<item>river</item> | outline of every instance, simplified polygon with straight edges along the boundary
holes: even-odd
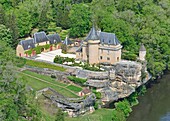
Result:
[[[155,84],[152,84],[150,88],[147,89],[147,93],[143,96],[138,97],[139,103],[137,106],[135,106],[132,108],[133,110],[129,117],[128,117],[127,121],[170,121],[170,72],[165,75],[164,75],[162,79],[156,80],[159,82]]]

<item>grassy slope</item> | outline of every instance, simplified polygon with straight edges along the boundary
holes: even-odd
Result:
[[[74,98],[78,97],[78,96],[67,90],[63,88],[61,88],[67,86],[66,84],[58,82],[51,78],[52,77],[37,74],[33,72],[27,71],[23,71],[23,73],[25,73],[35,77],[37,77],[46,81],[50,82],[51,84],[44,82],[41,81],[37,79],[30,77],[28,77],[28,76],[21,73],[20,74],[20,78],[24,78],[21,80],[24,80],[25,83],[33,88],[33,89],[38,90],[48,87],[51,87],[52,88],[61,94],[68,97],[72,97]],[[53,84],[54,84],[55,85],[51,85]],[[74,91],[73,89],[72,91]]]
[[[66,69],[62,67],[54,65],[48,63],[35,61],[31,60],[26,60],[26,65],[37,67],[43,68],[47,68],[56,70],[61,71],[65,71]]]
[[[81,91],[82,89],[82,88],[72,85],[67,86],[66,88],[71,90],[77,93]]]
[[[68,121],[111,121],[112,119],[112,111],[114,110],[110,109],[101,109],[97,110],[91,114],[86,114],[86,115],[74,118],[66,117],[65,120]]]

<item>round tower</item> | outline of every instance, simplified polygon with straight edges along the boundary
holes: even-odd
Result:
[[[139,60],[144,61],[145,61],[146,51],[146,49],[144,45],[142,43],[139,51]]]
[[[93,26],[87,37],[85,41],[87,42],[87,52],[86,50],[87,54],[87,59],[90,65],[91,64],[95,64],[99,63],[99,46],[100,40],[95,27]]]

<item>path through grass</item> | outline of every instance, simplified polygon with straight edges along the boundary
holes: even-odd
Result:
[[[55,79],[52,79],[52,78],[48,76],[42,75],[29,71],[26,70],[21,73],[20,74],[20,78],[23,78],[20,80],[24,80],[25,83],[33,88],[33,89],[38,90],[48,87],[51,87],[52,88],[61,94],[67,97],[71,97],[74,98],[79,97],[76,94],[74,89],[65,88],[69,85],[59,82],[55,81]]]

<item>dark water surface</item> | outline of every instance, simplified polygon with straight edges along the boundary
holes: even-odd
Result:
[[[164,75],[162,79],[159,79],[157,84],[152,84],[152,87],[148,89],[146,94],[143,96],[139,97],[139,104],[131,109],[133,109],[133,110],[129,117],[127,121],[170,121],[170,73],[169,73],[165,75]]]

